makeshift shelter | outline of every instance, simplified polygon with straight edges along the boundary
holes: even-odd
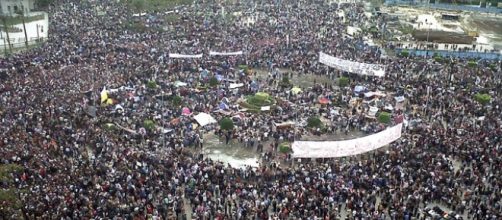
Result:
[[[232,83],[229,85],[229,89],[233,89],[242,87],[245,85],[242,83]]]
[[[194,116],[194,118],[201,127],[202,127],[209,124],[216,123],[217,123],[216,119],[215,119],[210,115],[206,113],[199,113],[198,115]]]
[[[376,107],[371,106],[368,113],[368,116],[373,117],[375,117],[379,109]]]
[[[189,108],[185,107],[183,107],[182,110],[182,115],[187,116],[191,115],[192,114]]]
[[[366,87],[360,85],[356,85],[358,86],[355,86],[354,91],[354,93],[361,93],[365,91],[366,91]]]

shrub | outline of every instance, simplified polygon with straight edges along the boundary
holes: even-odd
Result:
[[[279,146],[279,150],[280,152],[285,154],[291,152],[291,148],[289,143],[285,142],[281,143]]]
[[[434,59],[436,62],[442,62],[443,59],[441,59],[443,58],[439,56],[435,56]]]
[[[485,105],[489,103],[491,99],[491,96],[488,94],[482,93],[478,93],[474,95],[474,99],[480,103],[480,104]]]
[[[157,83],[155,81],[151,80],[147,82],[146,87],[150,89],[155,89],[157,87]]]
[[[255,107],[252,108],[258,108],[263,106],[267,106],[273,104],[273,100],[268,93],[258,92],[253,96],[249,96],[247,97],[246,102],[251,105]]]
[[[476,67],[477,66],[477,62],[472,60],[470,61],[468,61],[468,66],[471,67]]]
[[[289,87],[291,85],[289,77],[285,76],[282,78],[281,84],[280,82],[280,86],[285,87]]]
[[[320,119],[317,117],[312,117],[308,118],[307,122],[307,126],[311,128],[318,128],[322,127],[322,123]]]
[[[349,85],[350,81],[348,77],[342,77],[338,78],[338,85],[341,87],[347,87]]]
[[[391,119],[391,117],[390,113],[384,112],[380,112],[378,116],[378,119],[380,123],[382,123],[386,124],[390,123]]]
[[[408,57],[409,55],[409,51],[408,50],[404,50],[401,52],[401,56],[404,57]]]
[[[230,118],[226,117],[222,119],[219,124],[220,124],[220,129],[223,130],[232,130],[234,128],[234,124],[232,120]]]
[[[239,65],[238,68],[244,72],[244,73],[249,74],[249,67],[246,65]]]
[[[218,79],[217,78],[213,76],[213,77],[210,78],[209,83],[210,87],[216,87],[219,83]]]
[[[144,128],[148,130],[153,130],[155,127],[155,122],[151,120],[145,120],[143,124]]]
[[[496,71],[497,70],[497,66],[495,64],[491,63],[490,65],[489,63],[489,67],[492,71]]]
[[[173,106],[180,106],[182,103],[182,98],[179,96],[174,96],[171,101]]]

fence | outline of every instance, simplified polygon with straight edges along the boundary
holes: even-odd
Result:
[[[485,52],[467,51],[463,52],[463,51],[438,50],[429,50],[411,49],[407,49],[399,48],[395,50],[397,54],[399,54],[403,51],[408,51],[410,55],[426,57],[431,57],[435,54],[442,56],[440,57],[445,57],[468,58],[476,58],[490,60],[500,60],[502,59],[502,55],[501,53],[493,52]]]
[[[0,38],[0,56],[4,56],[12,53],[16,53],[28,49],[34,48],[42,44],[46,39],[42,37],[38,38],[34,37],[31,38],[29,38],[28,45],[28,47],[26,47],[25,40],[24,38],[14,39],[16,38],[11,38],[10,37],[12,50],[10,50],[6,39],[2,38]]]
[[[469,11],[483,13],[502,13],[502,8],[490,7],[483,8],[475,6],[458,5],[439,3],[435,3],[429,4],[412,1],[390,0],[385,0],[385,4],[388,5],[404,5],[420,7],[425,7],[435,9],[443,10],[464,11]]]

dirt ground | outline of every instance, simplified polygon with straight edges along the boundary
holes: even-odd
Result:
[[[440,43],[457,44],[471,44],[474,42],[474,38],[467,35],[468,34],[451,32],[439,31],[430,31],[428,35],[428,31],[422,30],[415,30],[413,34],[413,36],[416,40],[421,41],[427,41],[427,39],[432,42]],[[429,35],[428,37],[426,36]]]

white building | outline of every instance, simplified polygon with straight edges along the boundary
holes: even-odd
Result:
[[[0,15],[6,15],[10,16],[15,15],[17,10],[25,12],[23,13],[25,14],[29,14],[30,10],[34,10],[35,3],[34,5],[35,0],[0,0]]]

